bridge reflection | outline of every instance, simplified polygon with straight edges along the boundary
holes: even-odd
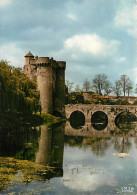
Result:
[[[72,136],[76,136],[93,137],[95,136],[100,137],[107,137],[120,135],[124,134],[125,135],[133,136],[137,136],[137,125],[136,123],[130,124],[128,124],[128,130],[127,128],[126,130],[127,127],[122,129],[116,128],[118,127],[113,128],[114,127],[112,123],[112,128],[108,127],[108,125],[105,129],[101,130],[97,130],[93,127],[91,123],[86,123],[85,125],[78,129],[74,129],[71,125],[69,121],[67,121],[65,127],[65,135]]]

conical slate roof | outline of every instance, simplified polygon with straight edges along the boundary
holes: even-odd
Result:
[[[30,51],[23,57],[34,57],[32,53]]]

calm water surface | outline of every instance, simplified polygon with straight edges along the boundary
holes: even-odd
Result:
[[[67,195],[74,194],[78,195],[91,194],[130,194],[137,194],[137,137],[131,137],[126,134],[111,136],[105,136],[105,132],[103,137],[99,136],[90,137],[66,135],[64,133],[64,125],[56,127],[47,127],[45,124],[40,127],[31,129],[9,130],[0,129],[0,157],[13,157],[17,159],[26,159],[35,163],[44,165],[48,164],[57,168],[56,172],[49,178],[43,178],[41,182],[36,180],[26,184],[18,182],[19,183],[14,182],[10,185],[7,185],[5,189],[1,190],[0,194],[32,194]],[[129,157],[121,158],[112,154],[115,153],[129,153]],[[20,178],[21,173],[18,173]]]

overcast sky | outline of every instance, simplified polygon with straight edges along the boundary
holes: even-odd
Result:
[[[121,74],[128,74],[132,80],[132,81],[137,83],[136,43],[137,29],[137,5],[136,0],[0,0],[0,58],[9,61],[13,65],[23,67],[24,63],[24,55],[29,51],[31,51],[33,55],[54,57],[57,60],[62,60],[67,62],[66,79],[72,81],[77,84],[82,84],[86,77],[90,82],[97,73],[104,73],[108,75],[108,79],[112,82],[119,79]]]

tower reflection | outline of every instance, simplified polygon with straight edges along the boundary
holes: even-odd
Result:
[[[41,134],[39,142],[39,148],[36,154],[36,158],[35,162],[38,164],[45,165],[49,165],[53,167],[55,167],[56,171],[54,176],[59,177],[59,176],[63,176],[63,162],[64,144],[64,124],[60,125],[54,125],[50,127],[46,126],[48,125],[43,125],[39,128],[41,128]]]

